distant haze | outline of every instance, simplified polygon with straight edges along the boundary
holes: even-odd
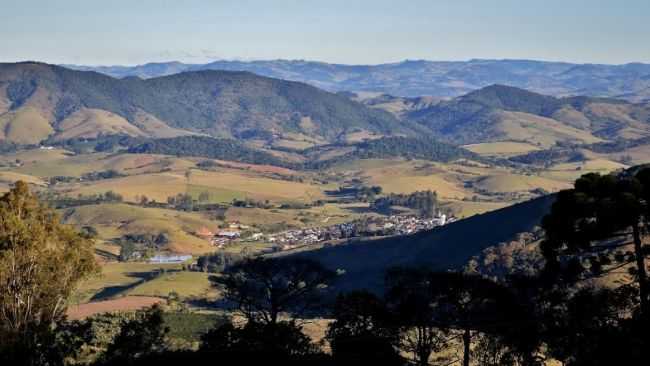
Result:
[[[177,60],[187,63],[203,63],[218,59],[305,59],[348,64],[378,64],[406,59],[465,60],[476,58],[556,60],[583,63],[607,63],[650,62],[650,49],[646,46],[650,33],[650,2],[646,0],[629,0],[622,2],[607,0],[555,0],[537,1],[505,0],[416,0],[401,2],[390,0],[334,0],[324,1],[302,0],[190,0],[186,1],[146,0],[133,1],[117,0],[109,2],[70,0],[3,0],[0,16],[0,62],[32,60],[63,64],[109,65],[118,64],[131,65],[149,62]]]

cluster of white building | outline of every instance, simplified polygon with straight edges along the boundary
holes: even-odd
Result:
[[[425,218],[413,216],[399,216],[401,215],[371,217],[359,220],[322,227],[314,227],[290,230],[272,234],[265,234],[260,232],[254,233],[242,240],[241,231],[250,227],[232,222],[228,227],[214,232],[204,228],[199,230],[196,234],[209,240],[211,244],[219,248],[235,242],[250,241],[265,241],[275,245],[280,250],[288,250],[301,246],[336,240],[359,237],[407,235],[439,226],[455,221],[455,217],[448,217],[444,214],[440,214],[433,218]]]

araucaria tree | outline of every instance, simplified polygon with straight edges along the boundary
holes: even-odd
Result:
[[[544,218],[543,225],[546,235],[542,248],[546,263],[546,274],[557,275],[570,282],[597,276],[602,276],[613,271],[628,268],[636,280],[639,290],[640,318],[648,322],[650,315],[650,291],[645,257],[649,255],[648,246],[643,243],[650,227],[650,167],[631,174],[610,175],[588,174],[583,176],[575,182],[575,188],[560,192],[549,215]]]
[[[415,365],[424,366],[428,365],[432,354],[441,351],[446,345],[447,332],[445,321],[438,316],[438,294],[431,291],[431,273],[423,270],[400,268],[393,268],[386,273],[386,286],[387,290],[386,297],[390,307],[396,314],[400,331],[400,345],[402,350],[412,355]]]
[[[92,243],[68,226],[61,224],[58,216],[55,212],[38,201],[24,182],[17,182],[14,188],[0,198],[0,354],[4,357],[37,357],[37,349],[41,346],[42,338],[56,322],[64,317],[67,303],[73,291],[80,281],[96,271],[98,267],[94,259]]]
[[[321,266],[318,262],[301,258],[292,258],[282,259],[257,257],[244,260],[229,267],[222,277],[213,277],[217,286],[222,288],[224,297],[236,305],[248,321],[269,324],[277,324],[281,313],[300,314],[313,308],[320,304],[320,296],[334,278],[335,274]]]

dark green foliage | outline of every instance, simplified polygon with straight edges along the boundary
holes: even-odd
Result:
[[[414,138],[397,136],[395,137],[386,137],[357,143],[352,145],[356,148],[353,152],[325,161],[315,161],[308,164],[308,167],[318,169],[330,166],[336,163],[347,162],[354,159],[371,159],[394,158],[417,159],[446,162],[458,159],[470,159],[480,161],[484,160],[477,155],[467,150],[448,144],[439,141],[430,137],[420,137]]]
[[[336,274],[324,268],[318,262],[307,259],[297,258],[282,259],[255,257],[240,261],[226,269],[225,273],[221,277],[214,276],[210,278],[216,286],[223,291],[223,297],[234,304],[243,315],[251,322],[258,322],[268,324],[277,324],[280,312],[304,314],[316,309],[321,305],[322,296]]]
[[[234,264],[243,259],[242,255],[223,252],[216,253],[200,256],[197,260],[197,266],[200,271],[205,272],[214,273],[218,273],[222,272]]]
[[[432,138],[424,137],[414,138],[395,136],[365,141],[356,145],[358,151],[356,157],[366,159],[377,158],[400,157],[412,159],[419,159],[446,162],[461,158],[482,160],[477,155],[464,149],[451,145],[440,142]]]
[[[230,204],[234,207],[239,207],[252,208],[254,207],[268,209],[272,208],[274,206],[267,200],[263,201],[257,200],[250,198],[246,198],[244,199],[233,199],[232,203]]]
[[[427,191],[418,191],[410,194],[392,194],[376,199],[371,206],[372,209],[380,211],[386,211],[392,206],[401,206],[411,208],[417,210],[421,216],[430,218],[434,216],[438,208],[437,192]]]
[[[152,308],[145,311],[139,312],[136,318],[123,324],[119,332],[107,349],[103,357],[106,361],[114,363],[120,361],[126,362],[135,360],[148,354],[160,352],[164,350],[164,338],[170,329],[165,326],[162,309],[155,305]]]
[[[218,139],[205,136],[185,136],[173,138],[152,140],[137,146],[131,147],[128,151],[131,153],[145,153],[160,154],[182,156],[193,156],[257,164],[269,164],[279,166],[287,166],[288,164],[272,155],[268,153],[250,148],[235,140],[223,139]]]
[[[446,337],[449,332],[448,328],[438,313],[438,295],[431,291],[429,273],[423,270],[394,268],[387,271],[385,284],[386,290],[385,297],[389,307],[394,312],[397,326],[401,332],[400,339],[401,348],[412,355],[417,365],[425,366],[429,364],[430,354],[440,352],[446,345]]]
[[[123,262],[131,260],[136,252],[137,251],[137,247],[135,243],[131,241],[121,241],[120,243],[120,247],[119,260]]]
[[[559,193],[550,213],[543,220],[543,227],[546,233],[546,237],[542,244],[542,251],[546,260],[546,274],[570,282],[595,276],[599,276],[633,263],[635,269],[631,274],[635,275],[639,288],[642,317],[650,317],[650,285],[648,281],[646,265],[647,250],[643,240],[650,225],[650,168],[637,171],[634,176],[624,175],[601,175],[594,173],[586,174],[576,181],[574,189],[563,191]],[[631,243],[623,239],[632,237],[633,249],[629,249]]]
[[[192,211],[194,208],[194,201],[191,195],[187,194],[180,193],[175,196],[168,197],[167,202],[168,205],[178,210],[185,211]]]
[[[81,176],[81,180],[90,181],[100,180],[105,179],[111,179],[125,176],[117,171],[112,169],[110,170],[95,172],[86,173]]]
[[[603,366],[615,364],[627,365],[636,364],[643,356],[642,352],[643,342],[641,337],[646,330],[642,330],[636,320],[623,315],[634,311],[635,288],[624,286],[617,289],[604,289],[584,288],[574,293],[566,292],[561,294],[555,293],[547,298],[551,299],[552,309],[550,306],[545,313],[543,338],[548,346],[549,355],[564,362],[567,366]]]
[[[204,353],[211,353],[230,357],[235,356],[244,360],[252,358],[258,359],[267,358],[275,361],[305,358],[315,355],[318,351],[311,341],[309,337],[302,333],[302,329],[294,322],[283,321],[272,324],[249,322],[242,327],[236,327],[231,322],[216,327],[209,331],[201,337],[202,343],[200,351]]]
[[[584,161],[585,159],[583,154],[576,149],[570,149],[552,148],[554,149],[549,149],[530,152],[525,154],[515,156],[508,159],[509,161],[521,164],[530,165],[534,165],[549,166],[553,164],[564,162],[571,162]]]
[[[4,140],[0,140],[0,153],[11,153],[16,152],[20,149],[20,145],[17,144],[10,141]]]
[[[218,165],[217,163],[212,160],[205,160],[198,163],[197,162],[197,167],[204,169],[208,169],[217,167]]]
[[[484,107],[527,113],[544,116],[549,116],[564,104],[561,100],[554,97],[531,92],[523,89],[502,85],[493,85],[470,93],[458,99],[462,103],[473,103]]]
[[[226,319],[216,315],[186,312],[164,312],[163,317],[165,326],[170,330],[166,335],[169,339],[180,340],[187,342],[199,342],[202,336],[212,329],[226,323]]]
[[[7,85],[6,92],[7,97],[12,103],[10,109],[15,109],[21,106],[35,91],[38,85],[37,81],[34,79],[20,79],[15,81],[11,82]]]
[[[98,236],[98,232],[96,228],[92,226],[83,226],[80,231],[80,234],[86,238],[90,239],[94,239]]]
[[[371,293],[360,291],[338,296],[333,311],[334,322],[328,327],[327,338],[330,343],[333,358],[340,362],[351,362],[378,363],[392,365],[399,365],[404,363],[398,352],[399,338],[399,331],[395,325],[395,320],[383,301]]]

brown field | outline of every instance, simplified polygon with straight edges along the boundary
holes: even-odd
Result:
[[[72,306],[68,309],[67,313],[68,319],[74,320],[83,319],[93,315],[111,312],[128,311],[143,309],[164,301],[162,298],[145,296],[127,296],[117,299],[94,302]]]

